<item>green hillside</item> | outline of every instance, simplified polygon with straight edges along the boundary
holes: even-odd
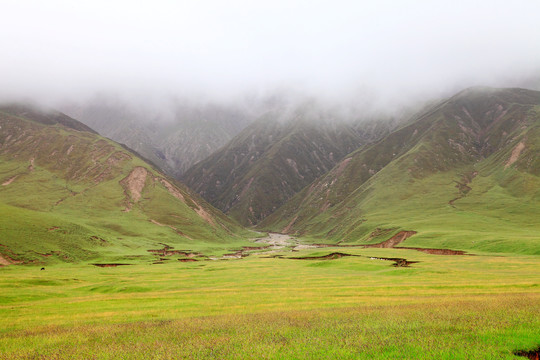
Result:
[[[422,113],[418,114],[403,127],[395,131],[377,143],[363,147],[349,155],[327,174],[313,182],[262,223],[260,228],[312,237],[320,242],[376,243],[401,230],[418,231],[401,246],[444,248],[463,250],[540,254],[540,92],[521,89],[498,89],[475,88],[466,90]]]
[[[132,152],[112,141],[101,137],[82,124],[62,114],[17,105],[0,107],[0,257],[3,263],[40,263],[60,261],[130,262],[137,261],[151,262],[156,260],[156,255],[147,251],[164,247],[209,253],[221,252],[244,243],[248,233],[237,224],[177,183],[163,175]]]

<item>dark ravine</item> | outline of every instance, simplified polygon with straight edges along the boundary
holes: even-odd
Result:
[[[531,360],[540,360],[540,346],[534,350],[519,350],[514,352],[514,355],[527,358]]]
[[[455,208],[456,207],[454,203],[459,200],[467,196],[467,195],[472,189],[469,185],[472,181],[478,174],[478,173],[479,172],[476,171],[469,173],[462,176],[461,182],[459,181],[454,181],[456,184],[456,188],[458,189],[459,195],[453,199],[448,202],[448,204]]]
[[[94,263],[95,264],[90,264],[98,267],[112,267],[125,266],[132,265],[134,264],[118,263],[108,263],[104,264]]]
[[[396,258],[376,257],[370,257],[370,259],[378,260],[393,261],[394,261],[394,265],[393,263],[392,266],[397,267],[409,267],[410,264],[419,263],[419,261],[410,261],[406,259],[402,258]]]

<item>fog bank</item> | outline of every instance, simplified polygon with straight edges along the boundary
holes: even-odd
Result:
[[[2,2],[0,77],[0,99],[24,98],[50,103],[68,100],[81,101],[99,92],[114,93],[156,106],[166,97],[229,101],[248,96],[264,96],[286,89],[335,102],[364,101],[372,106],[383,108],[421,98],[443,96],[472,85],[536,87],[540,85],[540,27],[538,21],[540,1],[376,1],[250,1],[244,0],[158,1],[146,2],[96,0],[91,2],[8,0]]]

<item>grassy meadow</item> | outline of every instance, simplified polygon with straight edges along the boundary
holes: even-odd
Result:
[[[0,112],[2,122],[0,166],[0,359],[476,359],[519,359],[515,351],[539,349],[540,343],[540,185],[536,147],[530,146],[513,166],[504,166],[517,144],[504,147],[489,158],[472,163],[439,159],[420,145],[394,159],[395,142],[380,143],[390,148],[365,153],[313,183],[261,224],[258,229],[294,233],[307,243],[328,243],[335,247],[308,248],[293,252],[291,246],[238,259],[214,260],[248,246],[265,246],[252,238],[265,235],[241,227],[178,183],[175,188],[169,179],[118,144],[89,133],[20,121]],[[434,255],[410,249],[345,247],[335,245],[379,244],[402,230],[417,233],[397,246],[462,250],[468,255]],[[402,258],[415,262],[409,267],[394,267],[392,262],[379,258]],[[353,255],[334,259],[291,259],[329,255],[335,251]],[[374,169],[364,166],[372,156],[380,161]],[[540,127],[539,123],[528,135],[533,139]],[[128,264],[114,267],[96,267],[100,264]],[[132,177],[145,168],[143,178]],[[427,145],[442,143],[436,138]]]
[[[493,256],[437,256],[410,250],[385,249],[323,248],[283,254],[287,257],[324,255],[336,251],[363,256],[326,260],[297,260],[256,255],[238,260],[201,261],[184,263],[172,259],[158,266],[145,263],[101,269],[85,263],[49,265],[43,272],[36,266],[7,266],[0,269],[0,359],[105,359],[246,358],[411,359],[519,359],[512,353],[517,350],[537,348],[540,342],[540,265],[535,255]],[[400,257],[419,262],[407,267],[393,267],[391,262],[371,257]]]

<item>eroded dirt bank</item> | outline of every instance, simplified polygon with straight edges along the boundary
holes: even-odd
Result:
[[[533,360],[540,360],[540,347],[535,350],[531,350],[529,351],[523,350],[514,352],[515,355]]]
[[[386,240],[377,244],[359,245],[327,244],[300,244],[298,240],[286,234],[274,233],[269,233],[266,237],[257,239],[253,242],[262,246],[245,246],[240,249],[234,250],[219,257],[210,257],[200,253],[187,250],[174,250],[171,246],[164,244],[162,249],[148,250],[150,252],[160,256],[159,260],[153,264],[160,264],[169,257],[175,255],[184,256],[177,261],[188,262],[200,260],[223,260],[240,259],[252,255],[267,255],[273,258],[279,258],[299,260],[330,260],[337,259],[348,256],[356,256],[361,257],[364,255],[357,255],[340,252],[333,252],[329,254],[321,256],[285,257],[282,253],[286,251],[291,252],[296,252],[307,249],[328,248],[354,248],[358,249],[369,248],[389,248],[410,250],[414,250],[436,255],[468,255],[463,251],[447,249],[422,248],[410,247],[397,247],[402,243],[409,238],[417,233],[416,231],[401,231]],[[373,259],[393,261],[395,267],[406,267],[416,262],[401,258],[372,257],[364,256]]]

